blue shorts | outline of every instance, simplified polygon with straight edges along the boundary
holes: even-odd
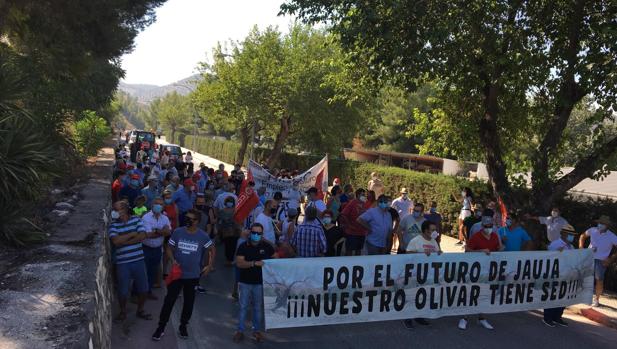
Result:
[[[606,267],[602,264],[602,260],[598,259],[594,259],[594,273],[595,279],[603,281],[604,277],[607,267]]]
[[[145,263],[144,260],[141,260],[132,262],[119,264],[116,265],[118,294],[119,298],[127,298],[129,294],[130,281],[133,280],[133,289],[138,293],[145,293],[149,290]]]

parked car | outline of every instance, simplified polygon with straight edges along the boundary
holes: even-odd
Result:
[[[161,157],[165,151],[169,151],[170,159],[174,159],[175,160],[182,156],[182,150],[180,146],[175,144],[164,144],[159,147],[159,153]]]

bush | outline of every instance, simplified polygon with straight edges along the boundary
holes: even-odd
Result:
[[[98,151],[104,144],[105,139],[111,132],[111,131],[105,120],[92,111],[84,111],[82,119],[75,123],[76,137],[76,142],[81,153],[86,156],[92,156],[96,155]]]

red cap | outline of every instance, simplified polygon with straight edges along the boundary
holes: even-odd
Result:
[[[126,170],[127,166],[125,163],[122,163],[118,164],[118,169]]]
[[[127,166],[127,169],[134,169],[134,165],[130,164]]]
[[[139,181],[140,177],[138,174],[133,174],[129,177],[132,179],[138,179]]]
[[[194,185],[194,182],[189,178],[188,178],[184,180],[183,184],[185,187],[189,187]]]

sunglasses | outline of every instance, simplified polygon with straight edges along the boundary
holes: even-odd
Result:
[[[256,234],[261,235],[264,233],[262,232],[251,230],[251,234]]]

